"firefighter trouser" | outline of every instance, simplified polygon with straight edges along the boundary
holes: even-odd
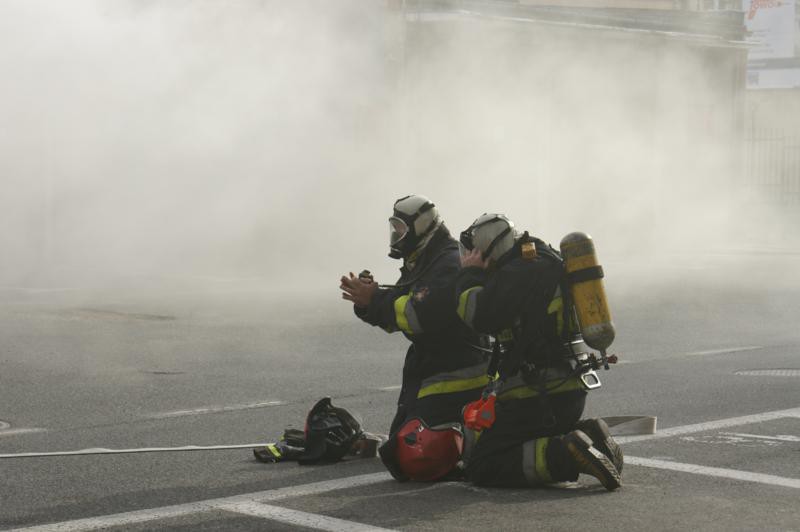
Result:
[[[466,404],[479,398],[489,379],[486,374],[486,362],[475,365],[446,372],[441,372],[418,381],[404,380],[398,402],[398,408],[390,428],[390,433],[394,433],[410,419],[417,418],[424,420],[430,427],[445,423],[462,422],[462,409]]]
[[[536,397],[498,402],[496,409],[496,420],[492,427],[482,432],[470,452],[466,473],[468,479],[478,485],[504,487],[516,487],[535,486],[553,482],[577,480],[578,472],[560,436],[572,430],[581,417],[585,403],[586,392],[581,389],[557,394],[548,394],[545,400]]]
[[[396,479],[403,480],[403,476],[400,470],[396,455],[396,447],[398,443],[396,437],[397,431],[410,420],[416,418],[422,420],[431,427],[447,423],[462,423],[462,412],[464,405],[479,398],[482,390],[480,387],[447,393],[430,394],[419,397],[421,388],[413,385],[402,390],[398,403],[398,407],[390,428],[389,438],[381,447],[379,451],[383,463]]]

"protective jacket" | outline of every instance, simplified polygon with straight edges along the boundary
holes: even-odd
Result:
[[[520,486],[556,480],[573,480],[578,477],[557,436],[571,430],[583,411],[586,392],[565,356],[564,339],[572,332],[570,313],[565,312],[561,289],[564,273],[559,254],[542,241],[526,234],[488,271],[478,267],[461,269],[456,279],[457,315],[477,332],[493,334],[505,348],[497,371],[504,382],[497,395],[497,419],[493,426],[482,433],[470,456],[467,473],[471,480],[484,485]],[[521,248],[524,243],[535,245],[535,257],[524,258]]]
[[[457,277],[456,290],[458,297],[457,314],[466,324],[477,331],[494,335],[512,352],[516,348],[521,362],[536,365],[539,369],[564,367],[563,350],[564,341],[574,328],[569,311],[565,314],[561,286],[565,274],[559,254],[541,240],[525,235],[498,262],[491,273],[479,267],[463,268]],[[525,243],[534,244],[536,251],[535,258],[522,258],[521,246]],[[518,368],[510,367],[508,357],[504,360],[505,368],[501,365],[501,372],[511,376]]]
[[[390,332],[401,331],[411,342],[406,354],[397,413],[391,427],[393,434],[405,420],[415,417],[422,419],[430,426],[451,422],[460,421],[461,409],[465,403],[477,398],[488,380],[486,376],[486,354],[473,346],[478,345],[478,336],[457,317],[452,304],[455,287],[455,279],[460,267],[458,244],[442,224],[418,255],[406,259],[397,284],[392,288],[381,288],[376,291],[368,307],[354,309],[357,316],[366,322]]]

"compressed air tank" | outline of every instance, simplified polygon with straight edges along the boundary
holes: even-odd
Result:
[[[603,283],[603,270],[598,262],[593,240],[587,233],[573,232],[564,237],[559,245],[564,260],[568,283],[584,341],[592,348],[603,352],[613,343],[615,332]]]

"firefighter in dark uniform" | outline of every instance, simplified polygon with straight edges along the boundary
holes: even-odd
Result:
[[[619,487],[622,453],[601,418],[580,421],[587,394],[585,382],[570,359],[567,338],[575,336],[570,329],[576,329],[569,312],[563,312],[566,298],[562,298],[564,272],[560,255],[546,243],[525,233],[520,236],[504,215],[484,214],[461,234],[462,268],[456,281],[457,313],[464,322],[476,331],[493,335],[497,342],[489,371],[497,377],[484,393],[484,398],[466,407],[465,419],[471,411],[485,409],[491,403],[494,412],[483,417],[495,421],[481,431],[470,433],[478,440],[470,446],[467,462],[467,478],[478,485],[518,487],[577,480],[580,472],[594,476],[610,491]]]
[[[357,277],[352,273],[341,278],[342,298],[353,302],[355,314],[365,322],[391,332],[401,331],[411,342],[406,354],[396,414],[391,424],[389,441],[379,451],[389,471],[398,479],[433,480],[454,467],[457,460],[443,466],[431,447],[425,447],[426,438],[420,438],[416,443],[407,437],[400,442],[396,436],[411,419],[422,420],[429,428],[461,422],[462,407],[478,397],[489,381],[486,372],[487,354],[479,348],[479,337],[457,317],[452,305],[456,276],[460,268],[459,248],[442,221],[434,204],[422,196],[413,195],[399,199],[394,205],[393,215],[390,219],[390,257],[403,260],[400,279],[393,287],[381,287],[364,272]],[[397,463],[409,454],[398,451],[397,445],[417,445],[412,452],[418,459],[416,464]],[[455,431],[429,432],[430,436],[456,435]]]

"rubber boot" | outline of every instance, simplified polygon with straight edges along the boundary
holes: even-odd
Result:
[[[562,440],[579,473],[591,475],[598,479],[607,490],[612,491],[620,487],[621,483],[619,473],[609,458],[601,452],[592,446],[592,441],[582,430],[575,430],[565,435]]]
[[[620,474],[622,471],[624,462],[622,449],[613,438],[610,433],[608,426],[604,420],[599,418],[593,419],[585,419],[578,422],[575,428],[582,431],[588,435],[592,441],[592,445],[610,459],[613,464]]]

